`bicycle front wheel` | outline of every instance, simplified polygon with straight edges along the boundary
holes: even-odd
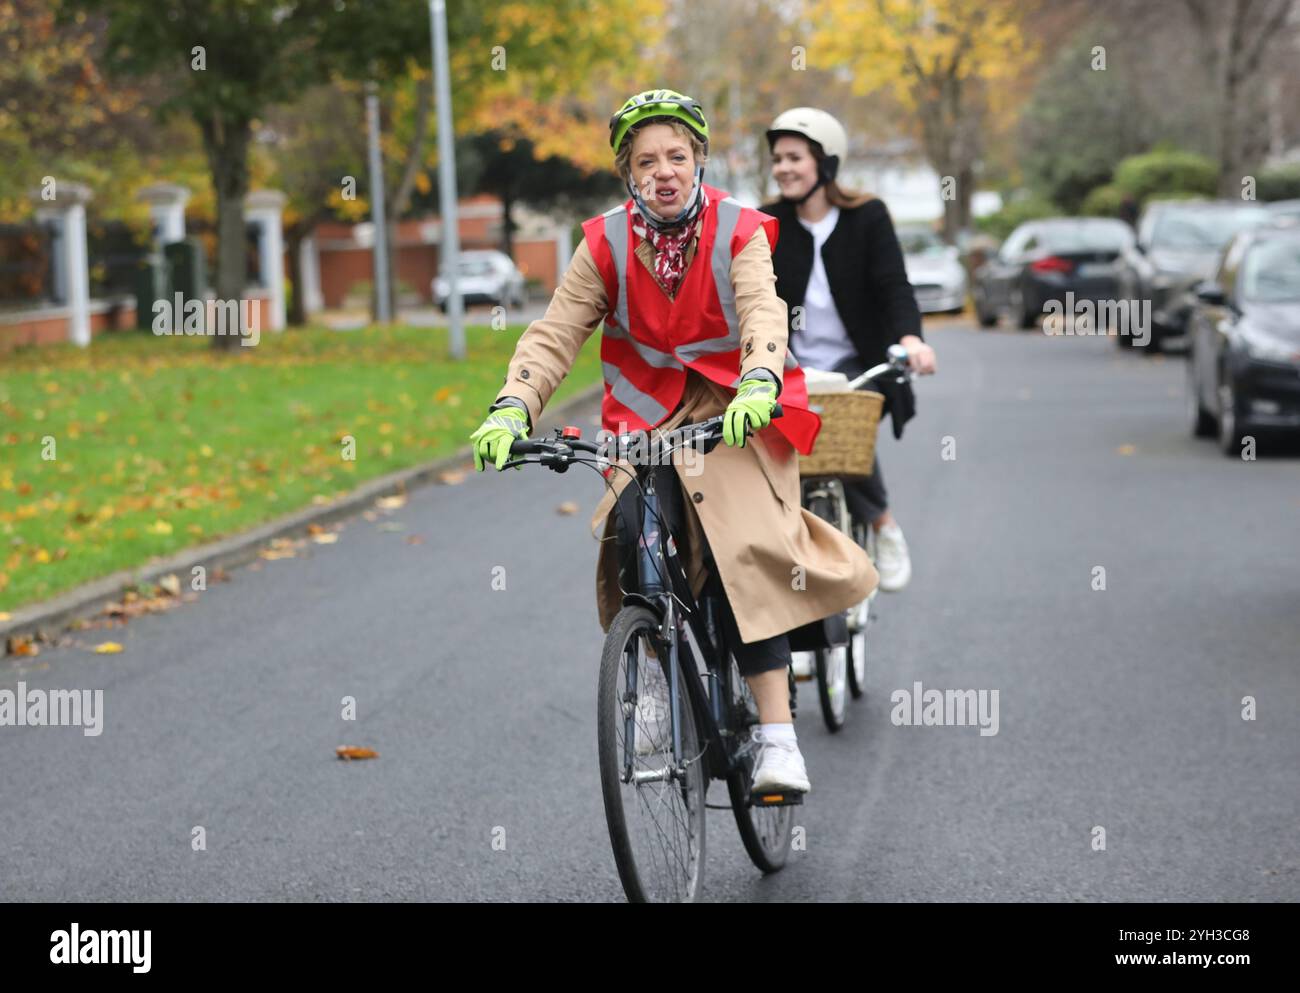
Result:
[[[668,697],[669,663],[665,652],[653,653],[660,622],[653,612],[643,607],[626,607],[617,614],[606,636],[598,684],[598,751],[604,803],[613,852],[624,891],[630,902],[694,902],[700,890],[705,849],[705,803],[708,780],[703,762],[704,747],[679,667],[680,762],[674,761],[670,701]]]

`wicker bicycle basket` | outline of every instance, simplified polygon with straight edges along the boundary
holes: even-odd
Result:
[[[872,473],[877,432],[885,397],[879,392],[857,390],[848,392],[809,392],[809,408],[820,415],[823,423],[810,456],[799,455],[799,470],[801,477],[829,475],[852,478],[869,477]]]

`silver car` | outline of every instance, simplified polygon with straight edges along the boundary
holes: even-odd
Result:
[[[905,225],[898,228],[897,233],[909,281],[913,287],[919,309],[924,313],[960,311],[964,309],[967,292],[967,274],[960,261],[958,247],[946,245],[935,231],[924,225]]]
[[[472,250],[460,253],[457,268],[459,287],[465,305],[480,303],[518,308],[522,308],[526,301],[525,278],[507,254],[494,250]],[[445,314],[451,286],[443,273],[432,281],[433,299]]]

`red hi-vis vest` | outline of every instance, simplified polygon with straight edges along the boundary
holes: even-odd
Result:
[[[736,389],[740,381],[741,337],[730,273],[731,263],[761,224],[772,248],[778,237],[778,219],[742,205],[724,191],[705,186],[710,201],[700,217],[699,244],[674,299],[670,299],[643,264],[631,258],[633,200],[583,222],[584,234],[606,288],[609,312],[605,315],[601,351],[605,388],[602,409],[603,428],[612,432],[650,429],[666,419],[676,408],[684,390],[687,367],[725,387]],[[779,401],[784,414],[770,423],[803,454],[810,454],[822,421],[809,408],[804,373],[787,349]]]

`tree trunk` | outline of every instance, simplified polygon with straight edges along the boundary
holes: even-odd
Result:
[[[427,80],[417,80],[415,120],[413,132],[402,168],[401,177],[396,188],[389,191],[386,216],[386,231],[384,235],[387,241],[389,265],[388,277],[389,311],[394,321],[397,319],[398,281],[399,274],[397,225],[400,218],[408,211],[416,180],[422,166],[432,103],[432,90]]]
[[[303,272],[301,253],[303,241],[311,234],[311,229],[303,225],[295,224],[286,229],[285,234],[287,250],[289,255],[293,290],[287,311],[286,320],[288,325],[298,327],[305,325],[306,321]]]
[[[242,301],[246,282],[247,258],[243,200],[248,191],[248,152],[251,135],[251,121],[242,117],[228,118],[218,110],[198,120],[211,173],[217,204],[217,267],[215,295],[217,299]],[[212,335],[215,349],[239,349],[238,335]],[[239,310],[242,324],[244,307],[240,305]]]
[[[503,206],[503,249],[506,255],[513,261],[514,257],[513,247],[514,243],[513,231],[512,210],[515,199],[511,186],[507,183],[501,191]]]
[[[1241,148],[1236,124],[1241,77],[1242,48],[1244,41],[1244,24],[1248,8],[1244,0],[1237,0],[1232,10],[1227,35],[1227,46],[1224,56],[1219,123],[1219,148],[1220,172],[1217,186],[1219,195],[1226,198],[1240,195],[1241,169]]]

